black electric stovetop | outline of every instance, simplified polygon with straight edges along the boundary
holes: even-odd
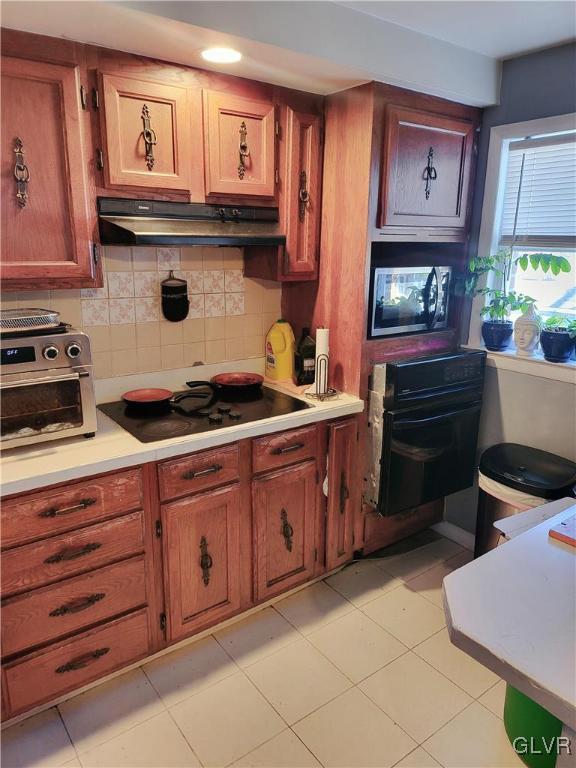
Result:
[[[203,407],[196,398],[193,402],[195,410],[191,410],[185,414],[167,406],[149,410],[127,406],[124,401],[120,401],[98,405],[99,409],[140,441],[146,443],[182,436],[217,430],[237,424],[242,424],[307,409],[313,406],[291,396],[263,386],[260,397],[231,402],[219,399],[208,408]],[[210,402],[212,392],[206,387],[206,405]],[[185,408],[187,401],[183,400],[181,407]]]

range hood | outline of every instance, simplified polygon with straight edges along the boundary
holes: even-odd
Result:
[[[99,198],[97,200],[98,207],[100,240],[103,245],[126,245],[191,246],[195,245],[238,246],[260,245],[271,246],[285,245],[286,239],[280,230],[278,209],[271,207],[222,206],[120,198]]]

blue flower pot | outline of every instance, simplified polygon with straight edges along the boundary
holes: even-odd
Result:
[[[575,341],[567,331],[554,331],[543,329],[540,335],[540,341],[543,353],[546,360],[552,362],[568,362],[571,356]]]
[[[513,333],[513,323],[510,321],[483,321],[481,331],[486,348],[491,351],[502,351],[508,347]]]

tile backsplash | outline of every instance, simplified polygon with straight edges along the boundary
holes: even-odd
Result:
[[[101,378],[191,366],[197,362],[212,363],[264,356],[264,336],[274,321],[281,316],[281,285],[275,282],[245,278],[243,274],[244,262],[242,249],[206,247],[172,248],[138,247],[107,247],[103,249],[104,287],[96,289],[8,292],[2,294],[3,308],[37,306],[58,310],[63,320],[84,331],[90,336],[96,378]],[[186,320],[175,323],[163,319],[160,303],[160,284],[171,269],[188,283],[190,310]]]

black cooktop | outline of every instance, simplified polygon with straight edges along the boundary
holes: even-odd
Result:
[[[165,405],[157,410],[143,410],[129,406],[123,401],[101,404],[98,408],[140,441],[146,443],[210,431],[220,430],[224,427],[251,422],[307,409],[313,406],[291,396],[263,386],[260,397],[234,402],[219,400],[207,408],[197,407],[202,404],[195,398],[194,409],[185,414]],[[206,404],[211,400],[211,391],[206,388]],[[186,400],[181,404],[185,406]]]

